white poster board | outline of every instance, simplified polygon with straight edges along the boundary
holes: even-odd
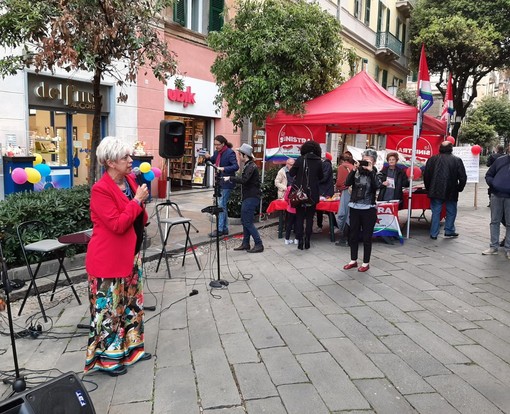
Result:
[[[462,159],[466,171],[467,177],[467,183],[479,183],[479,155],[473,155],[471,150],[472,146],[463,146],[461,147],[453,147],[453,155],[457,156]]]

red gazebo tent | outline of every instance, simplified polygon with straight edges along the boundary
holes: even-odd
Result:
[[[346,82],[329,93],[311,100],[305,104],[305,112],[303,116],[287,114],[280,110],[275,117],[266,119],[266,126],[287,125],[326,125],[327,132],[350,133],[413,134],[413,127],[417,120],[417,108],[406,104],[394,97],[383,88],[364,71],[362,71]],[[429,135],[444,135],[446,130],[446,123],[428,115],[424,115],[421,133]]]

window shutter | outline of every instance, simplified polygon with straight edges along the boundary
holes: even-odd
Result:
[[[224,21],[222,14],[224,10],[224,0],[210,0],[209,21],[209,32],[214,31],[220,31],[223,25]]]
[[[371,0],[366,0],[365,9],[365,19],[364,21],[365,25],[369,26],[370,22],[370,14]]]
[[[186,0],[178,0],[174,3],[173,8],[173,21],[183,26],[186,26],[186,11],[187,7]]]

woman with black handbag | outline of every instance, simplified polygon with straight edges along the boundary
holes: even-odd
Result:
[[[295,179],[294,184],[295,189],[302,189],[308,196],[309,202],[296,207],[296,236],[298,240],[298,249],[302,250],[310,248],[310,239],[312,232],[313,219],[315,214],[315,206],[319,201],[319,182],[323,177],[323,173],[321,155],[322,151],[320,145],[314,141],[307,141],[302,146],[300,151],[301,155],[297,160],[289,172],[289,175]],[[304,223],[306,219],[306,227]]]

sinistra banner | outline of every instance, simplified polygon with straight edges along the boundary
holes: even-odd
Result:
[[[283,162],[289,157],[296,158],[300,156],[300,149],[302,144],[309,140],[314,140],[320,144],[324,155],[326,148],[326,126],[288,125],[284,124],[282,125],[271,125],[266,127],[266,152],[265,157],[266,161],[270,161],[278,163]]]
[[[421,135],[417,141],[416,150],[416,165],[421,168],[431,156],[439,153],[439,147],[444,138],[439,135]],[[412,152],[412,145],[413,135],[387,135],[386,147],[386,151],[389,152],[395,151],[399,153],[399,159],[405,158],[405,164],[410,163]]]

